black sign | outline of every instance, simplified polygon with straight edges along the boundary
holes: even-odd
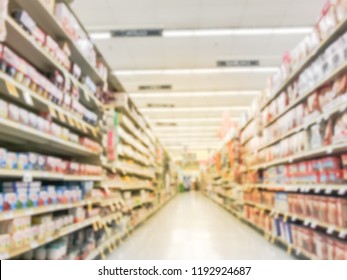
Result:
[[[137,88],[142,91],[149,90],[171,90],[172,88],[172,86],[170,85],[141,85]]]
[[[226,60],[224,61],[217,61],[217,66],[220,67],[246,67],[255,66],[259,66],[260,64],[258,60]]]
[[[134,29],[132,30],[115,30],[110,33],[112,33],[112,37],[161,37],[162,35],[163,30],[161,29]]]

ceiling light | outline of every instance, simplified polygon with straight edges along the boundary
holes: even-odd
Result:
[[[196,97],[213,97],[224,96],[222,97],[229,96],[256,96],[260,94],[260,91],[253,90],[255,91],[227,91],[205,92],[159,92],[137,93],[129,93],[130,96],[134,98],[153,98],[166,97],[164,98],[171,97],[183,97],[187,98]]]
[[[247,28],[225,29],[211,29],[189,30],[164,30],[162,35],[165,37],[195,37],[216,36],[263,36],[280,35],[303,34],[307,34],[313,31],[311,27],[296,27],[292,28],[288,28]]]
[[[93,40],[101,40],[110,39],[112,36],[111,32],[91,32],[93,33],[89,33],[90,38]]]
[[[181,128],[173,127],[155,127],[156,135],[164,131],[170,131],[173,133],[180,133],[184,131],[192,131],[197,130],[201,131],[216,130],[216,131],[222,127],[217,125],[216,126],[212,126],[196,127],[197,126],[191,127],[179,127]]]
[[[262,67],[257,66],[253,67],[240,67],[218,68],[211,68],[189,69],[174,69],[152,70],[116,70],[112,73],[117,76],[124,76],[147,75],[182,75],[205,74],[212,74],[235,73],[270,73],[278,71],[278,67]]]
[[[202,132],[198,132],[189,134],[189,132],[188,132],[185,134],[170,133],[168,134],[158,133],[157,136],[162,140],[174,139],[179,138],[185,138],[200,137],[200,136],[203,138],[218,138],[218,131],[212,132],[200,131]]]
[[[244,111],[249,109],[249,106],[232,106],[228,107],[188,107],[168,108],[144,108],[140,109],[140,111],[145,112],[201,112],[222,111]]]
[[[158,126],[166,124],[170,124],[175,123],[177,129],[177,126],[180,126],[186,124],[190,125],[191,124],[195,124],[195,125],[200,123],[204,125],[207,123],[222,123],[223,119],[221,118],[182,118],[174,119],[176,118],[169,119],[157,118],[159,119],[153,118],[151,118],[150,123],[154,126]],[[233,121],[240,121],[240,118],[236,117],[231,117],[229,118]]]

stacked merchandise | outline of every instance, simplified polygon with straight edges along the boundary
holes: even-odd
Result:
[[[269,81],[267,91],[255,101],[240,130],[240,140],[242,148],[240,175],[238,179],[244,191],[236,200],[244,204],[243,213],[231,211],[244,221],[265,234],[266,239],[287,248],[288,253],[311,259],[347,260],[347,177],[346,173],[347,131],[346,119],[347,115],[347,0],[330,1],[323,7],[321,15],[311,34],[306,37],[294,50],[285,54],[281,68]],[[219,203],[230,211],[229,204],[220,198]]]
[[[324,7],[320,18],[312,33],[292,51],[285,54],[280,71],[269,80],[269,86],[258,107],[253,111],[257,112],[242,128],[244,171],[242,182],[245,188],[244,199],[244,219],[264,232],[271,241],[277,241],[287,247],[288,251],[312,259],[347,259],[347,225],[346,221],[347,209],[347,198],[346,155],[347,147],[346,143],[347,89],[347,38],[346,27],[347,1],[337,1],[337,3],[328,2]],[[252,131],[262,132],[253,136]]]
[[[131,114],[116,115],[113,106],[111,117],[111,129],[107,130],[109,138],[104,139],[102,122],[110,116],[103,104],[109,101],[110,92],[115,99],[119,83],[109,76],[110,68],[92,43],[83,27],[65,2],[52,0],[0,0],[0,140],[0,259],[93,259],[105,256],[105,252],[112,252],[120,240],[128,235],[130,230],[144,221],[158,209],[159,201],[154,188],[154,158],[156,142],[147,124],[134,106],[130,109]],[[108,159],[101,164],[100,153],[107,155]]]
[[[209,175],[208,184],[205,190],[205,194],[212,199],[212,200],[238,215],[242,212],[242,205],[243,189],[239,186],[241,175],[240,171],[241,161],[241,152],[240,142],[237,136],[237,129],[231,129],[229,134],[226,138],[220,150],[216,154],[208,167],[207,171]]]

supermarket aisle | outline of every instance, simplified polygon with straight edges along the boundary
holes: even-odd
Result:
[[[109,256],[109,259],[292,259],[285,251],[270,244],[259,234],[249,227],[241,222],[223,209],[211,201],[207,199],[199,193],[188,193],[179,195],[145,224],[133,233],[114,253]]]

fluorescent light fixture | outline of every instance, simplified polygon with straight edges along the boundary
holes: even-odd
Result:
[[[151,122],[155,124],[156,123],[190,123],[209,122],[222,122],[222,118],[176,118],[178,119],[173,118],[169,119],[165,119],[159,118],[160,119],[151,118],[150,121]],[[239,120],[239,118],[234,118],[236,121],[236,119]]]
[[[203,145],[199,146],[193,145],[187,145],[188,149],[188,150],[192,151],[193,150],[207,150],[211,149],[213,150],[217,149],[217,146],[215,145]],[[176,145],[174,146],[170,146],[166,147],[167,149],[172,151],[173,150],[177,150],[182,151],[184,150],[184,146]]]
[[[129,93],[130,96],[134,98],[155,98],[166,97],[164,98],[171,97],[182,97],[186,98],[197,97],[218,97],[239,96],[239,97],[246,96],[256,96],[260,94],[260,91],[253,90],[255,91],[227,91],[205,92],[159,92],[137,93]]]
[[[284,28],[246,28],[224,29],[203,29],[197,30],[199,29],[191,30],[163,30],[163,37],[197,37],[220,36],[260,36],[283,35],[294,35],[307,34],[313,31],[311,27],[286,27]]]
[[[173,127],[156,127],[155,129],[156,135],[160,133],[160,131],[170,131],[178,133],[182,131],[195,131],[193,130],[205,131],[214,129],[217,130],[221,128],[221,126],[215,125],[211,126],[199,127],[179,127],[181,128]]]
[[[167,108],[143,108],[139,110],[144,113],[149,112],[214,112],[218,111],[216,112],[222,111],[220,112],[229,111],[245,111],[249,109],[249,106],[232,106],[228,107],[187,107]]]
[[[253,67],[240,67],[218,68],[214,68],[180,69],[174,69],[152,70],[116,70],[112,73],[117,76],[124,76],[147,75],[184,75],[207,74],[212,74],[235,73],[270,73],[278,71],[280,69],[277,67],[262,67],[257,66]]]
[[[160,138],[160,140],[165,141],[175,139],[181,138],[180,139],[184,138],[185,139],[196,138],[201,137],[201,139],[207,138],[212,139],[218,138],[218,133],[217,131],[213,133],[210,132],[210,133],[202,131],[198,133],[186,134],[161,134],[157,134],[158,138]]]
[[[111,32],[93,32],[89,33],[90,38],[93,40],[104,40],[112,38],[112,36]]]

